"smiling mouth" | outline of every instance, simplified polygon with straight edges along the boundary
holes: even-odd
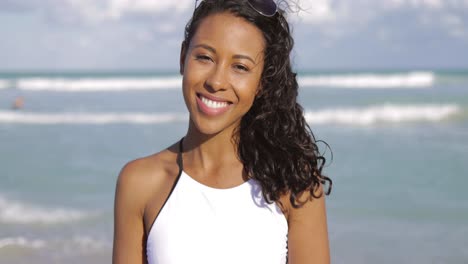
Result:
[[[220,109],[225,108],[231,104],[232,104],[231,102],[227,101],[225,101],[213,100],[206,97],[201,94],[197,93],[197,96],[207,107],[215,109]]]

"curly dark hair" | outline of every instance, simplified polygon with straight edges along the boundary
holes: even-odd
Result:
[[[301,206],[305,201],[300,201],[299,197],[306,192],[310,193],[310,199],[323,196],[323,190],[318,192],[321,186],[327,183],[328,188],[325,192],[326,196],[331,193],[332,180],[321,173],[326,160],[320,153],[314,136],[304,117],[303,108],[297,103],[298,87],[296,75],[292,70],[290,56],[294,44],[289,25],[285,17],[285,11],[279,8],[275,15],[271,17],[264,16],[256,11],[244,0],[204,0],[196,10],[185,28],[184,43],[188,46],[199,25],[204,18],[217,13],[228,12],[253,24],[262,31],[266,44],[264,55],[265,60],[261,80],[261,90],[257,95],[251,108],[243,117],[240,125],[235,131],[233,138],[238,147],[237,152],[246,174],[260,183],[265,200],[270,203],[279,202],[281,196],[289,193],[290,202],[296,208]]]

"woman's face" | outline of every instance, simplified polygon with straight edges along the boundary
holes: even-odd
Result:
[[[219,13],[207,17],[202,20],[188,47],[183,48],[181,60],[181,71],[183,75],[183,91],[185,102],[190,113],[190,121],[202,134],[214,134],[223,131],[231,131],[239,125],[242,117],[251,107],[255,97],[260,88],[260,83],[264,62],[264,51],[265,45],[262,33],[257,27],[243,19],[228,13]]]

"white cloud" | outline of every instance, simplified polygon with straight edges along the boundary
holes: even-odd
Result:
[[[444,24],[450,26],[458,27],[463,26],[463,21],[459,16],[452,14],[444,14],[441,19]]]
[[[423,8],[435,10],[439,9],[456,8],[468,8],[468,0],[386,0],[382,1],[383,5],[389,8]]]
[[[303,22],[318,24],[318,23],[329,22],[333,21],[337,17],[336,11],[332,5],[331,0],[305,0],[300,2],[300,6],[301,10],[299,14]]]
[[[123,18],[128,15],[146,15],[171,14],[171,15],[184,13],[187,10],[193,8],[194,1],[190,0],[98,0],[17,0],[4,2],[0,0],[0,13],[5,12],[32,11],[36,10],[41,12],[52,18],[52,20],[65,21],[71,21],[70,16],[81,19],[86,22],[99,22],[125,19]]]
[[[387,7],[397,8],[404,7],[408,7],[421,8],[423,8],[421,7],[438,9],[444,7],[444,2],[441,0],[388,0],[384,2]]]
[[[454,14],[444,14],[440,19],[442,27],[444,27],[448,32],[450,36],[457,38],[464,39],[468,39],[468,34],[466,30],[465,21],[460,17]]]
[[[451,29],[449,32],[450,35],[457,38],[468,39],[468,34],[464,29],[460,28],[454,28],[456,29]]]
[[[172,20],[188,14],[187,11],[192,11],[194,4],[194,0],[72,0],[16,0],[15,5],[8,1],[4,2],[0,1],[0,10],[9,8],[38,9],[53,16],[62,16],[60,19],[67,21],[72,17],[77,17],[89,22],[114,21],[124,20],[126,16],[136,15],[147,16],[170,15]],[[412,9],[418,11],[430,10],[435,12],[439,10],[459,10],[468,9],[468,0],[352,0],[300,0],[298,2],[302,11],[299,13],[300,21],[311,24],[342,24],[349,27],[355,23],[365,23],[380,15],[393,10],[397,10]]]
[[[0,1],[0,32],[16,32],[5,37],[2,50],[17,50],[16,58],[9,61],[22,61],[24,51],[35,50],[26,44],[31,42],[31,33],[36,33],[39,45],[49,47],[42,49],[36,46],[36,53],[45,55],[36,57],[39,66],[50,57],[50,53],[61,51],[56,57],[64,56],[56,65],[88,65],[91,61],[104,67],[109,65],[113,67],[119,63],[127,65],[149,65],[166,60],[177,66],[177,60],[171,60],[177,57],[185,23],[193,11],[194,0],[16,0]],[[313,61],[322,59],[321,63],[353,65],[367,59],[359,54],[368,54],[367,60],[374,64],[377,59],[374,53],[381,52],[382,63],[389,60],[397,63],[399,53],[403,61],[418,62],[412,56],[419,53],[421,61],[437,60],[436,56],[427,56],[428,50],[432,54],[442,54],[453,47],[453,53],[466,54],[465,49],[459,50],[468,42],[468,0],[289,0],[298,3],[303,10],[299,15],[291,14],[297,46],[304,48],[300,58],[306,61]],[[14,14],[19,14],[23,18],[32,13],[35,19],[14,21]],[[457,65],[463,56],[457,55],[450,59],[440,59]],[[19,49],[16,44],[7,43],[25,43],[23,50]],[[2,14],[11,13],[13,16],[5,16],[2,21]],[[23,59],[23,64],[27,65],[31,61]],[[15,58],[7,53],[6,58]],[[5,55],[0,52],[0,57]]]
[[[143,29],[139,29],[135,32],[135,36],[139,41],[146,42],[152,41],[154,37],[154,34],[151,32],[147,30]]]
[[[106,10],[110,16],[110,17],[117,18],[129,13],[151,14],[155,14],[169,11],[177,13],[181,13],[187,10],[193,1],[189,0],[176,0],[178,1],[170,0],[108,0],[109,2],[108,9]]]
[[[167,23],[161,23],[161,24],[157,26],[158,31],[164,33],[168,33],[176,31],[177,29],[176,25],[173,23],[169,23],[165,22]]]

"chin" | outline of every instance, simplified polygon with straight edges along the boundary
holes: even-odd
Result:
[[[219,133],[223,131],[225,127],[220,124],[216,124],[219,122],[209,121],[203,121],[199,122],[193,121],[194,124],[199,133],[206,135],[214,135]]]
[[[203,118],[198,118],[194,117],[196,118],[191,119],[191,121],[196,129],[197,129],[199,133],[206,135],[215,135],[220,133],[224,131],[231,131],[241,123],[239,122],[234,122],[237,124],[228,124],[223,120],[207,120]]]

